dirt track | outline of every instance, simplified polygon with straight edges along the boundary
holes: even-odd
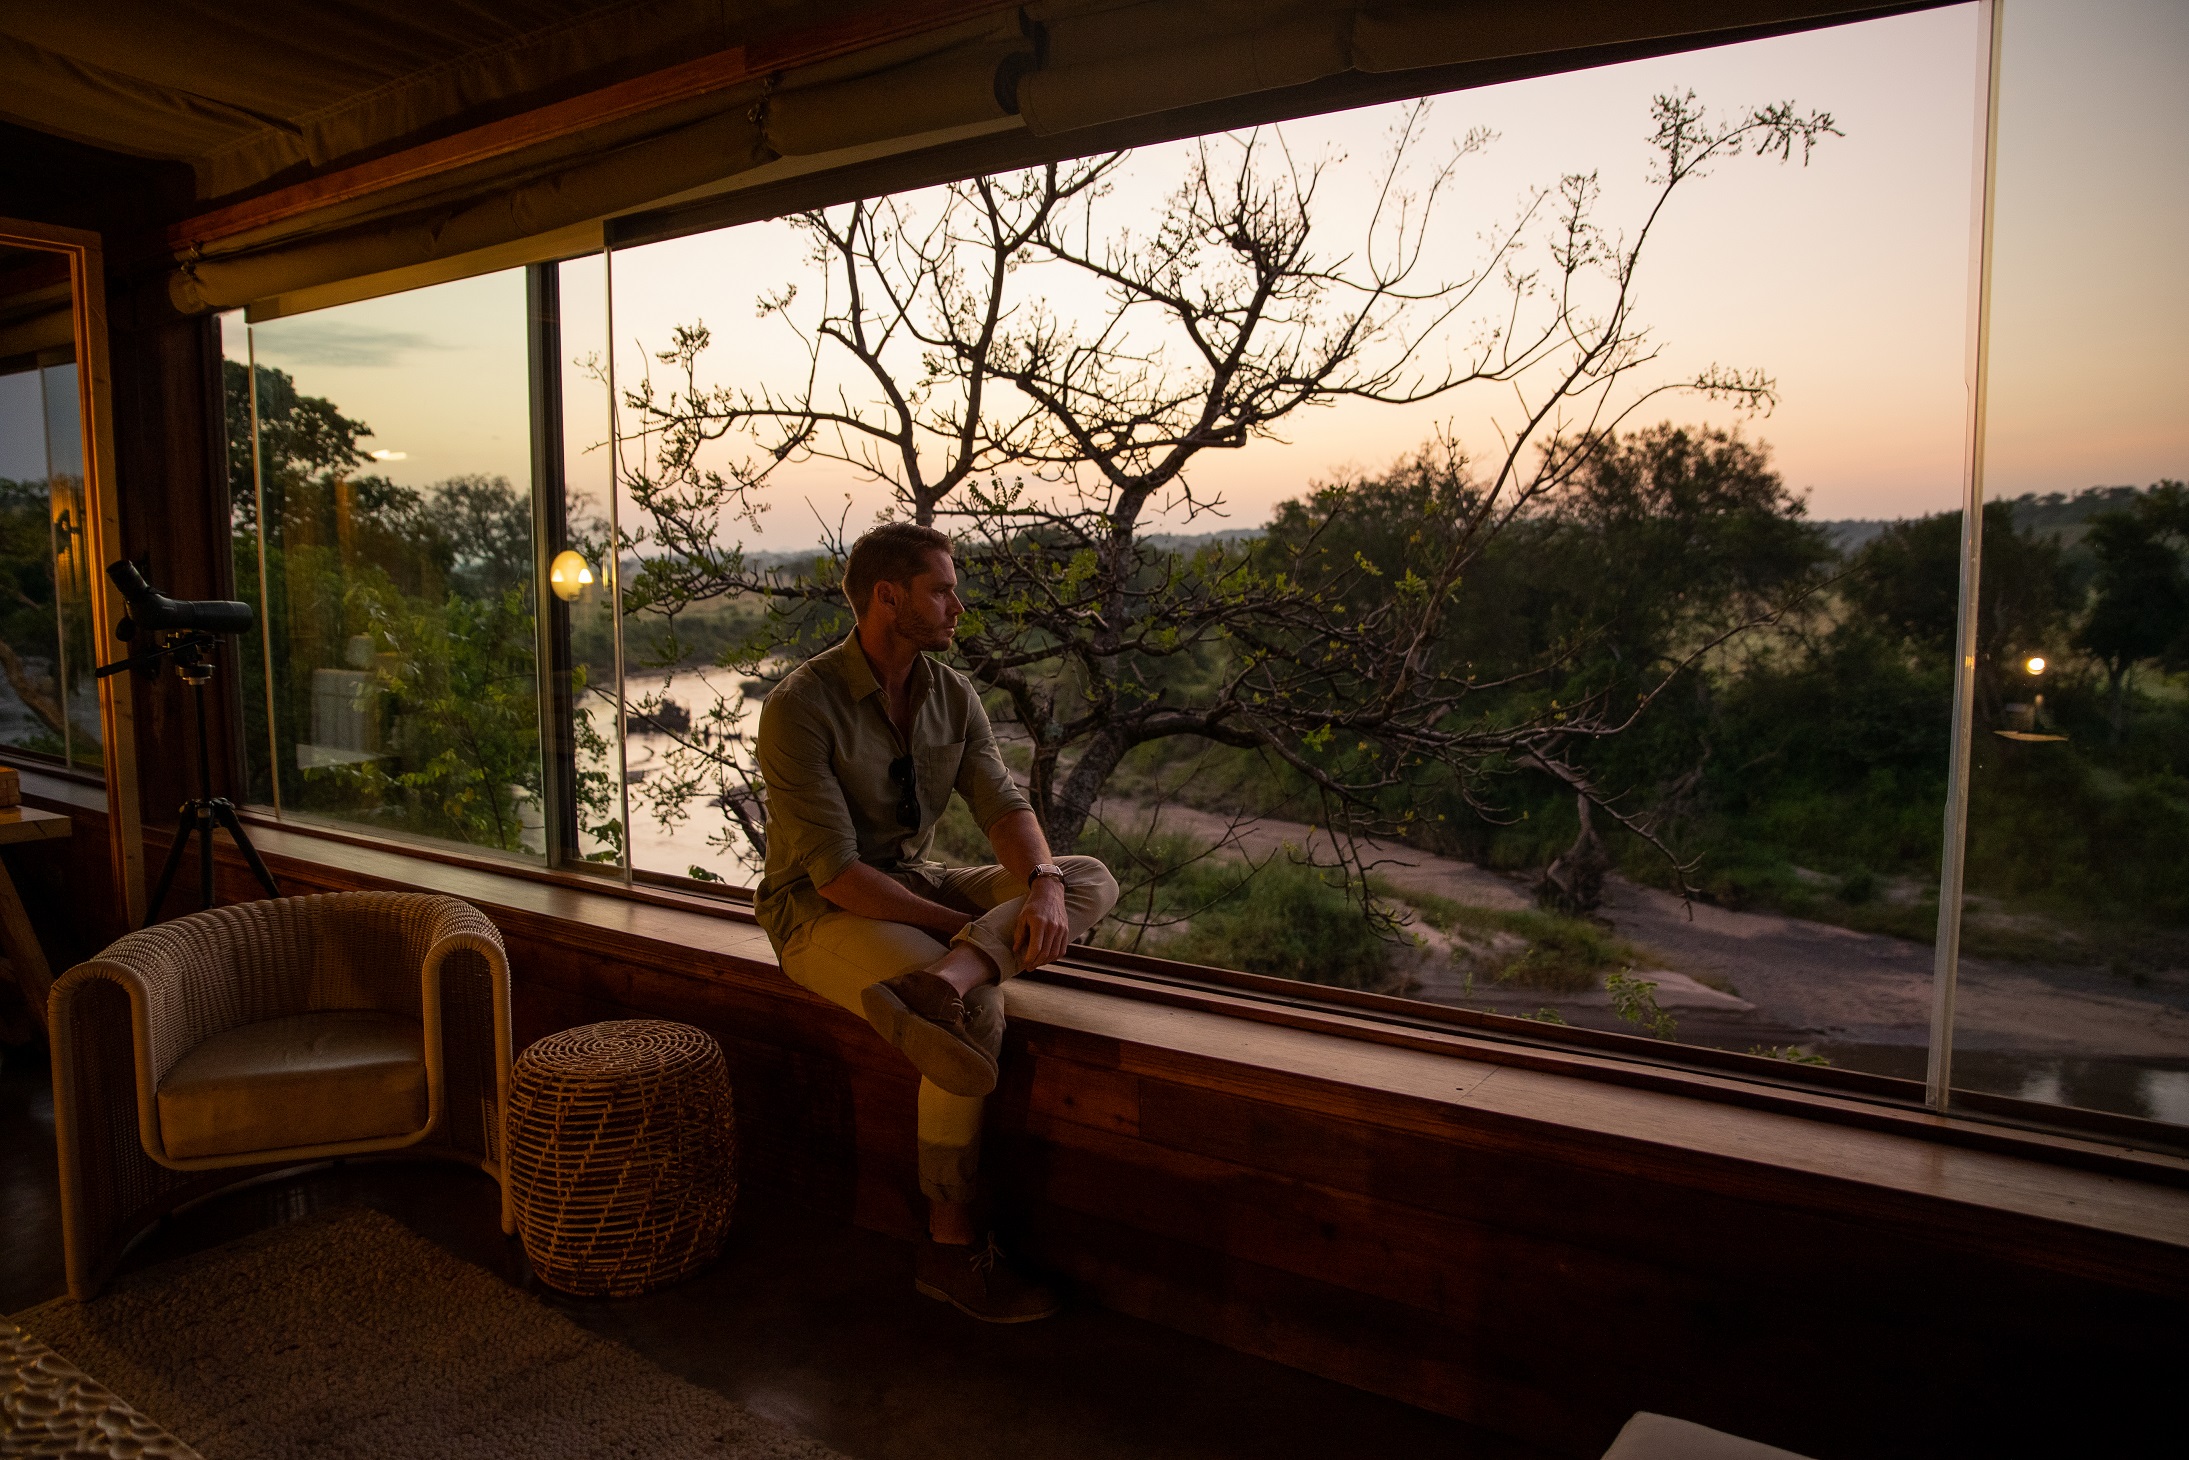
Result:
[[[1680,1019],[1683,1039],[1725,1045],[1804,1043],[1922,1048],[1928,1041],[1933,950],[1926,945],[1785,916],[1685,904],[1675,896],[1613,877],[1602,914],[1618,935],[1651,952],[1670,976],[1635,970],[1659,981],[1658,1002]],[[2106,970],[1962,959],[1955,1041],[1960,1050],[2116,1060],[2189,1060],[2189,969],[2160,973],[2140,987]],[[1429,893],[1474,906],[1514,909],[1533,905],[1522,882],[1462,861],[1386,844],[1373,852],[1380,874],[1401,892]],[[1573,1022],[1613,1027],[1604,993],[1573,995],[1466,984],[1444,958],[1422,959],[1417,997],[1511,1013],[1552,1006]],[[1234,838],[1241,851],[1258,859],[1291,846],[1329,848],[1328,834],[1302,823],[1264,820],[1239,827]],[[1214,842],[1231,830],[1227,817],[1170,805],[1162,810],[1161,827]],[[1146,810],[1120,803],[1103,809],[1119,822],[1146,824]]]

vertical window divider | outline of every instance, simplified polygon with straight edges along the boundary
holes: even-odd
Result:
[[[622,471],[620,417],[615,361],[617,343],[613,303],[615,294],[612,247],[604,244],[602,251],[606,349],[604,363],[608,414],[609,472],[607,508],[609,539],[603,571],[611,615],[611,638],[614,670],[615,730],[618,811],[622,826],[621,875],[627,886],[633,881],[633,825],[629,790],[625,640],[623,628],[620,513]]]
[[[551,262],[527,266],[526,281],[530,402],[537,684],[540,720],[541,802],[545,856],[549,868],[558,868],[577,857],[579,849],[572,686],[573,660],[569,608],[551,588],[551,565],[568,544],[568,514],[563,460],[564,438],[560,368],[561,348],[559,265]]]
[[[257,374],[255,356],[255,327],[246,323],[247,382],[259,593],[258,631],[261,642],[269,760],[269,788],[276,817],[282,815],[281,773],[273,657],[270,637],[271,605],[271,583],[268,571],[266,499],[264,489]]]
[[[1926,1090],[1927,1105],[1943,1114],[1950,1105],[1972,751],[1974,682],[1979,629],[1992,256],[2003,0],[1981,0],[1978,14],[1985,41],[1979,73],[1972,215],[1968,356],[1969,405],[1960,549],[1960,574],[1948,790],[1945,810]]]

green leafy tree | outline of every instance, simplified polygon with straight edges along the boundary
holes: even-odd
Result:
[[[302,394],[283,371],[228,362],[226,370],[230,466],[238,582],[259,598],[259,500],[265,505],[265,608],[276,673],[271,751],[285,804],[400,830],[511,850],[523,846],[522,801],[538,802],[542,784],[536,672],[531,514],[528,499],[504,477],[459,476],[420,491],[360,470],[371,428],[324,398]],[[298,749],[313,736],[315,697],[348,694],[373,749],[311,760]],[[267,747],[263,674],[256,654],[245,654],[248,744]],[[580,793],[596,823],[606,808],[598,774],[581,781]],[[256,474],[251,448],[253,383],[257,409]],[[352,677],[321,685],[321,670]]]
[[[373,433],[367,424],[346,417],[326,398],[299,395],[291,375],[270,366],[256,366],[255,374],[239,361],[223,360],[224,411],[233,521],[239,529],[255,527],[259,490],[264,490],[269,516],[278,522],[285,512],[287,491],[295,484],[349,471],[369,460],[358,444]],[[256,387],[257,437],[261,472],[255,478],[252,463],[254,383]]]
[[[1393,800],[1430,807],[1477,830],[1515,823],[1522,808],[1541,814],[1545,790],[1573,803],[1578,832],[1545,894],[1567,912],[1591,908],[1610,855],[1595,833],[1593,809],[1603,798],[1651,833],[1685,808],[1710,747],[1708,652],[1779,616],[1818,588],[1831,550],[1769,462],[1768,451],[1733,432],[1665,424],[1608,440],[1556,490],[1536,496],[1479,554],[1452,593],[1440,634],[1424,651],[1448,672],[1470,676],[1479,713],[1509,723],[1586,724],[1655,701],[1649,721],[1571,747],[1561,763],[1523,753],[1481,761],[1457,777],[1447,763],[1423,771]],[[1475,511],[1483,490],[1450,445],[1421,450],[1379,476],[1344,480],[1279,508],[1261,551],[1290,563],[1305,584],[1345,586],[1348,613],[1371,613],[1386,583],[1422,576],[1450,548],[1443,539]],[[1516,773],[1526,773],[1535,794],[1497,789]],[[1481,857],[1486,848],[1460,831],[1461,848]]]
[[[2085,543],[2097,562],[2088,614],[2077,634],[2077,643],[2103,666],[2107,677],[2111,737],[2117,744],[2127,728],[2129,675],[2138,663],[2160,659],[2189,645],[2189,577],[2185,577],[2181,556],[2171,540],[2183,537],[2181,484],[2163,483],[2154,493],[2138,500],[2133,510],[2102,513],[2091,520]]]
[[[2017,523],[2010,503],[1986,503],[1983,519],[1975,684],[1979,715],[1995,720],[2017,666],[2031,653],[2057,652],[2075,596],[2071,571],[2059,543]],[[1851,611],[1921,656],[1950,663],[1955,653],[1959,603],[1961,512],[1949,512],[1892,525],[1855,555],[1843,592]]]

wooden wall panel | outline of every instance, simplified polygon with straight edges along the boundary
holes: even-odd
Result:
[[[1472,1147],[1078,1064],[1043,1052],[1049,1032],[1040,1030],[1001,1124],[1012,1132],[1013,1214],[1041,1254],[1111,1305],[1579,1455],[1596,1453],[1635,1408],[1670,1411],[1818,1455],[2042,1454],[2099,1424],[2118,1454],[2173,1422],[2164,1400],[2166,1366],[2187,1357],[2179,1302],[2088,1282],[1781,1204]]]
[[[1828,1460],[1845,1457],[2166,1453],[2177,1447],[2179,1375],[2189,1360],[2189,1267],[2148,1247],[2003,1214],[1828,1189],[1821,1177],[1675,1154],[1483,1110],[1382,1097],[1241,1063],[1267,1034],[1243,1026],[1228,1061],[1024,1019],[1013,1026],[988,1131],[1000,1226],[1095,1302],[1580,1457],[1598,1455],[1627,1415],[1643,1407],[1678,1414]],[[683,1019],[721,1039],[739,1097],[743,1203],[790,1205],[907,1238],[917,1234],[913,1072],[857,1019],[786,981],[770,963],[493,907],[512,954],[520,1045],[554,1029],[616,1016]],[[274,860],[290,892],[376,883],[320,865]],[[222,857],[224,895],[252,895],[238,865]],[[723,925],[718,946],[751,950],[744,930]],[[1456,1088],[1480,1076],[1454,1061]]]

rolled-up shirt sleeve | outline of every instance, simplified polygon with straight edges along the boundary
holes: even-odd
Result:
[[[796,696],[776,693],[763,703],[757,740],[757,758],[767,797],[767,832],[818,890],[831,882],[859,857],[855,826],[833,764],[831,741],[824,719]]]
[[[966,801],[979,828],[985,833],[1004,816],[1014,811],[1031,810],[1029,799],[1019,790],[1004,761],[985,711],[976,699],[968,717],[966,743],[955,788]]]

